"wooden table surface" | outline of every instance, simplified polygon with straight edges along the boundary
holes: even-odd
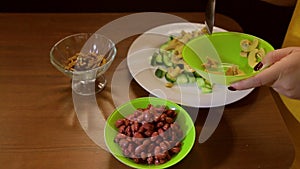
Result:
[[[93,32],[110,22],[129,13],[49,14],[29,14],[1,13],[0,18],[0,88],[1,92],[0,99],[0,168],[10,169],[14,168],[31,169],[35,168],[50,169],[82,168],[95,169],[102,169],[129,168],[117,160],[108,152],[89,138],[79,121],[74,108],[72,93],[70,86],[70,79],[54,68],[51,64],[49,58],[49,52],[53,44],[60,39],[70,34],[82,32]],[[256,89],[243,99],[226,106],[220,124],[214,133],[203,145],[196,142],[191,152],[185,158],[172,168],[203,168],[207,169],[216,168],[246,169],[255,168],[286,169],[290,167],[294,158],[294,148],[285,125],[269,88],[262,87]],[[96,95],[96,101],[106,117],[110,114],[115,107],[111,93],[111,82],[114,72],[125,58],[129,47],[137,36],[133,36],[123,40],[117,44],[118,55],[106,74],[108,84],[103,92]],[[217,15],[216,20],[216,26],[233,31],[242,31],[241,27],[227,16]],[[130,98],[149,96],[149,93],[132,80],[130,84],[128,94]],[[200,108],[195,125],[198,138],[208,113],[209,108]],[[204,13],[171,13],[193,22],[204,22]],[[120,70],[130,75],[126,66]]]

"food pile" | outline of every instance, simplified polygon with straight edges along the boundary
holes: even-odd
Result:
[[[167,82],[165,84],[166,87],[172,87],[176,84],[186,84],[191,83],[202,84],[197,86],[201,89],[202,93],[211,93],[213,85],[208,82],[202,77],[183,60],[182,51],[185,44],[193,38],[200,36],[207,33],[204,29],[200,29],[189,32],[182,31],[179,36],[170,36],[169,40],[165,43],[160,46],[159,50],[154,53],[151,57],[151,66],[156,67],[154,75],[160,79],[164,78]]]
[[[64,68],[67,70],[73,71],[75,70],[79,71],[86,70],[90,70],[103,65],[108,61],[104,58],[104,55],[100,55],[95,53],[86,53],[88,54],[81,53],[77,53],[73,56],[69,57],[66,64]]]
[[[215,59],[213,59],[209,57],[206,58],[207,61],[202,65],[206,71],[210,73],[221,74],[221,75],[225,73],[226,76],[231,76],[244,75],[244,73],[243,71],[239,69],[238,65],[226,63],[222,63],[219,61]]]
[[[176,121],[177,114],[175,110],[169,108],[164,106],[154,106],[150,104],[145,108],[140,108],[125,118],[120,119],[115,122],[115,126],[118,128],[118,133],[113,141],[118,144],[119,144],[124,156],[132,159],[136,163],[149,164],[153,164],[157,165],[165,163],[171,159],[174,155],[179,153],[181,149],[182,144],[181,140],[182,140],[184,136],[180,126]]]

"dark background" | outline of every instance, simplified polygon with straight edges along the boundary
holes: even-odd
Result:
[[[82,13],[80,12],[204,12],[207,0],[183,0],[179,1],[171,0],[147,0],[149,1],[141,0],[108,0],[104,2],[103,0],[81,0],[77,1],[63,0],[33,0],[19,1],[5,0],[0,2],[0,12],[9,12],[34,13],[36,12],[41,13],[48,12],[46,13],[59,12],[63,13],[68,12]],[[216,5],[216,12],[231,17],[239,23],[245,32],[262,38],[268,41],[276,48],[280,48],[283,42],[294,8],[294,6],[288,7],[278,6],[256,0],[217,0]]]

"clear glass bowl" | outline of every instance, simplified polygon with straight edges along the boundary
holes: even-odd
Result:
[[[104,76],[104,74],[110,66],[116,55],[117,50],[114,43],[108,38],[103,35],[94,33],[78,33],[66,37],[57,42],[51,49],[50,54],[50,60],[53,66],[61,72],[72,79],[72,88],[77,94],[86,95],[90,95],[95,94],[101,91],[105,86],[107,82]]]

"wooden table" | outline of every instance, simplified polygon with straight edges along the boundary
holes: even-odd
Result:
[[[70,14],[9,14],[1,13],[0,18],[0,86],[1,90],[0,101],[0,163],[2,167],[7,169],[18,168],[26,169],[41,168],[61,169],[72,168],[104,169],[129,168],[118,161],[108,152],[102,149],[89,138],[78,121],[74,107],[70,85],[70,79],[65,76],[51,65],[49,58],[49,52],[53,44],[60,39],[73,33],[84,32],[94,32],[107,23],[128,13]],[[239,101],[225,107],[224,114],[218,127],[212,136],[204,144],[195,144],[190,154],[172,168],[226,168],[237,169],[244,168],[248,169],[253,168],[287,169],[292,164],[294,157],[294,148],[275,102],[268,88],[262,87],[256,89],[246,97]],[[97,95],[96,99],[106,118],[115,107],[111,95],[111,81],[114,71],[125,58],[130,45],[137,36],[132,36],[117,44],[118,55],[106,75],[109,81],[104,91]],[[233,31],[242,31],[241,27],[231,19],[222,15],[216,15],[216,26]],[[132,79],[129,95],[131,99],[150,95]],[[198,116],[195,124],[198,137],[210,109],[203,108],[198,110]],[[204,19],[203,13],[172,13],[190,21],[203,23]],[[124,67],[124,72],[128,72],[128,68]]]

